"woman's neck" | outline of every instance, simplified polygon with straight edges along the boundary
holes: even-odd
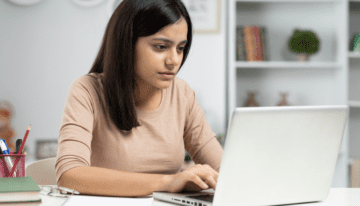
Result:
[[[160,89],[149,88],[149,87],[139,85],[139,89],[135,89],[135,105],[137,109],[144,111],[151,111],[156,110],[159,106],[161,102],[162,94],[162,90]]]

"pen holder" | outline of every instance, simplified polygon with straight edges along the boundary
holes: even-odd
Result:
[[[6,163],[5,158],[6,156],[10,156],[10,157],[15,167],[15,161],[18,157],[19,158],[18,162],[16,166],[15,173],[16,171],[16,177],[25,177],[25,154],[14,154],[14,152],[10,152],[10,154],[0,154],[0,178],[9,177],[12,168],[8,168]]]

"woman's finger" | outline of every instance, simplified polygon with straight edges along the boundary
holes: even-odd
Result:
[[[196,174],[192,180],[193,182],[197,184],[197,185],[203,189],[207,189],[210,187],[198,176]]]
[[[215,181],[217,182],[218,178],[218,174],[217,172],[214,176]]]
[[[191,171],[194,171],[194,174],[200,178],[202,180],[210,187],[214,189],[216,188],[216,185],[218,176],[218,172],[213,169],[208,165],[205,164],[203,165],[198,164],[194,166]],[[200,186],[202,185],[198,185],[202,188],[204,188]]]
[[[217,171],[212,169],[212,174],[216,182],[217,182],[218,175],[219,173]]]
[[[206,169],[211,172],[212,175],[215,181],[216,182],[217,182],[218,174],[219,173],[208,165],[206,164],[202,166],[205,166]]]
[[[212,177],[214,176],[207,176],[207,179],[206,177],[205,181],[209,186],[215,190],[216,186],[216,182],[214,178]]]

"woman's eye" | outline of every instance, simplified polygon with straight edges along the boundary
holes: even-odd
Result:
[[[183,51],[185,47],[179,47],[178,49],[181,51]]]
[[[166,49],[166,46],[162,45],[156,45],[157,48],[161,50],[164,49]]]

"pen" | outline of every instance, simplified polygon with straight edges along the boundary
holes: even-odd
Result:
[[[0,150],[1,150],[3,154],[9,154],[9,150],[6,142],[4,139],[0,139]],[[13,164],[11,160],[10,156],[6,156],[4,157],[8,168],[9,168],[9,171],[13,169],[14,169],[13,166]],[[16,177],[16,172],[14,172],[14,173]]]
[[[18,154],[20,147],[22,143],[22,139],[17,139],[16,142],[16,149],[15,154]]]
[[[26,141],[28,135],[31,128],[31,124],[27,129],[26,133],[23,139],[22,143],[18,152],[20,154],[22,154],[22,150]],[[16,166],[17,166],[17,164],[20,158],[16,158],[15,163],[14,162],[15,167],[13,167],[10,173],[10,177],[12,177],[13,174]]]

